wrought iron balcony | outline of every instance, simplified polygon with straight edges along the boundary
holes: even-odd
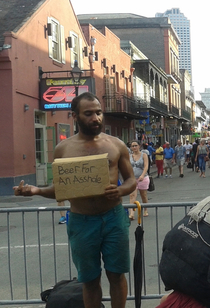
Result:
[[[145,102],[139,100],[135,100],[134,98],[126,96],[127,95],[115,95],[109,96],[111,95],[105,95],[104,97],[103,95],[104,108],[103,112],[107,115],[112,115],[118,117],[128,118],[133,119],[145,119],[140,113],[141,110],[145,110],[147,105],[143,103]]]
[[[201,114],[198,116],[196,116],[196,120],[197,119],[201,121],[205,121],[206,119],[206,115],[204,111],[201,111]]]
[[[159,101],[159,100],[152,97],[151,96],[150,104],[150,108],[152,108],[159,112],[164,114],[167,115],[168,115],[168,106],[165,104]]]
[[[192,100],[194,100],[194,93],[192,91],[188,90],[184,93],[186,93],[186,97],[187,97]]]
[[[174,117],[179,118],[180,113],[179,115],[179,109],[176,107],[172,105],[170,107],[170,114],[171,112],[172,116],[176,116]]]
[[[180,72],[176,69],[173,67],[172,66],[171,72],[172,76],[178,81],[179,84],[182,80],[182,76]]]
[[[181,116],[184,120],[191,121],[191,113],[189,111],[182,109],[181,110]]]
[[[201,112],[201,116],[205,121],[206,119],[206,115],[204,111]]]

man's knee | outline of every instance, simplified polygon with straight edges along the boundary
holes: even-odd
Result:
[[[106,269],[106,274],[108,279],[110,283],[121,283],[119,282],[124,281],[125,277],[125,274],[123,273],[117,273],[111,272],[107,270]]]
[[[83,288],[87,289],[85,290],[90,290],[96,288],[98,287],[96,286],[100,286],[101,275],[98,276],[98,277],[93,280],[86,282],[83,283]]]

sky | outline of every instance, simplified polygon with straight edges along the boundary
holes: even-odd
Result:
[[[196,100],[201,100],[200,92],[204,92],[206,88],[210,88],[210,79],[209,75],[210,69],[210,64],[209,57],[210,53],[209,24],[209,1],[207,0],[194,1],[182,0],[171,1],[167,0],[154,0],[146,1],[128,0],[130,1],[108,0],[104,1],[94,0],[89,1],[85,0],[71,0],[72,5],[76,15],[80,14],[101,13],[131,13],[148,17],[155,17],[155,13],[164,13],[166,10],[174,8],[179,8],[180,10],[190,22],[191,28],[191,45],[192,77],[192,81]]]

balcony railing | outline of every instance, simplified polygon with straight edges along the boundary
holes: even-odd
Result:
[[[168,106],[165,104],[159,101],[159,100],[152,97],[151,98],[151,102],[150,106],[157,110],[158,111],[163,113],[168,114]]]
[[[202,111],[201,113],[201,117],[204,119],[206,119],[206,115],[205,112]]]
[[[182,80],[182,76],[178,70],[172,67],[171,72],[172,76],[180,83]]]
[[[104,108],[103,112],[106,114],[114,115],[114,114],[120,117],[125,116],[135,119],[141,119],[142,117],[140,113],[140,112],[143,108],[145,110],[147,107],[146,103],[142,101],[138,101],[131,97],[129,97],[125,95],[114,95],[110,96],[105,95],[104,97],[103,95]]]
[[[191,121],[191,113],[186,110],[182,109],[181,110],[181,117],[189,121]]]
[[[194,93],[192,91],[188,90],[186,90],[186,96],[191,99],[194,99]]]
[[[179,109],[176,107],[172,105],[170,108],[170,112],[173,113],[171,114],[177,117],[179,117]]]

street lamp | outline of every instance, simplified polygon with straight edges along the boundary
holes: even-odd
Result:
[[[80,82],[81,77],[83,73],[78,66],[78,62],[79,61],[75,60],[73,69],[70,72],[72,76],[74,82],[75,90],[75,95],[78,96],[78,90]]]

